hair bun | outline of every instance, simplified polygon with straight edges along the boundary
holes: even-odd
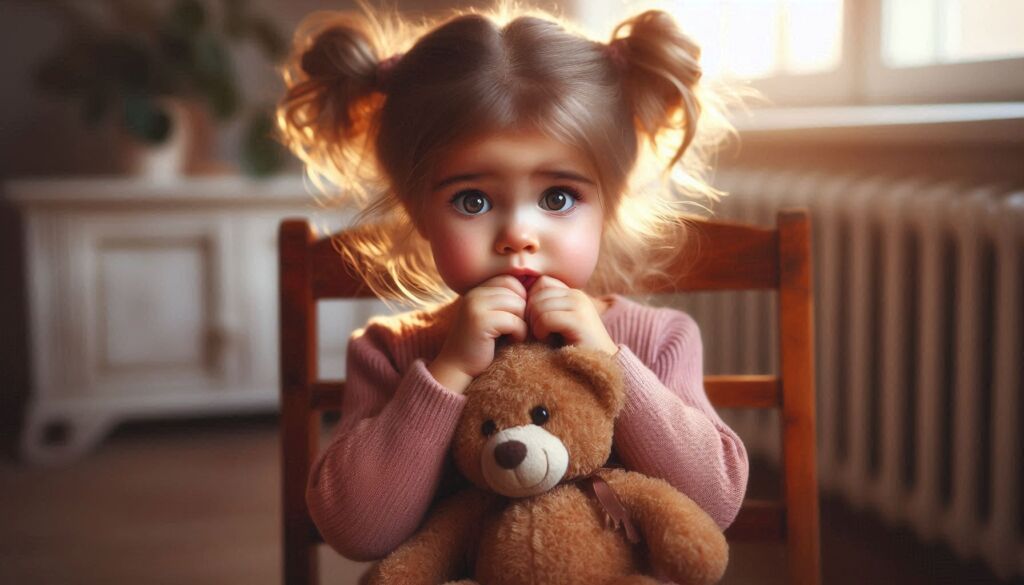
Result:
[[[624,86],[641,129],[652,141],[664,129],[683,130],[683,139],[670,164],[675,164],[683,155],[686,149],[694,139],[701,108],[695,89],[702,76],[699,46],[680,30],[672,16],[661,10],[649,10],[624,21],[615,28],[612,41],[607,45],[609,57],[624,74]],[[677,121],[678,112],[682,112],[682,122]]]
[[[386,89],[390,83],[393,70],[403,56],[400,52],[379,62],[376,67],[375,74],[376,85],[382,92]]]
[[[369,43],[361,32],[348,27],[336,26],[323,31],[317,35],[308,49],[301,55],[300,66],[303,72],[311,78],[332,78],[341,76],[358,75],[361,69],[364,74],[369,73],[376,60]]]
[[[322,17],[317,13],[300,27],[286,75],[287,93],[278,108],[281,129],[289,146],[298,152],[315,152],[320,141],[336,145],[342,140],[352,140],[365,133],[376,108],[377,49],[372,40],[372,29],[362,20],[346,15]]]
[[[628,68],[628,49],[627,45],[628,41],[628,37],[620,37],[613,40],[606,45],[606,51],[609,58],[620,72],[625,72]]]

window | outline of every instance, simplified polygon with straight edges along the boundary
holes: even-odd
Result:
[[[886,0],[883,4],[882,21],[883,30],[882,45],[883,62],[890,67],[905,67],[1011,58],[1024,55],[1024,2],[1015,0]]]
[[[843,0],[687,0],[675,3],[673,13],[688,32],[703,48],[702,59],[706,74],[712,77],[720,75],[744,78],[761,78],[784,74],[806,74],[834,70],[840,64],[843,15]]]
[[[835,105],[1003,101],[1024,100],[1024,0],[670,0],[653,6],[673,12],[683,29],[702,45],[705,76],[747,79],[775,105]],[[584,22],[607,30],[626,15],[639,11],[638,5],[614,0],[590,0],[580,3]]]
[[[866,44],[864,50],[863,99],[874,103],[1011,101],[1024,99],[1024,3],[1020,0],[865,0]]]

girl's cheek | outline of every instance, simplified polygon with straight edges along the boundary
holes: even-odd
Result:
[[[459,294],[463,294],[474,285],[479,277],[477,273],[481,264],[482,244],[469,234],[449,234],[439,237],[437,241],[432,242],[436,265],[442,277],[447,285]]]
[[[579,233],[567,232],[560,238],[558,257],[561,265],[557,267],[563,272],[564,277],[563,282],[573,288],[580,288],[584,287],[592,274],[598,260],[600,239],[591,233],[585,231]]]

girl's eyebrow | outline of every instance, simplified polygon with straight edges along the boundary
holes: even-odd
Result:
[[[435,191],[456,183],[474,181],[495,176],[497,173],[489,172],[481,172],[477,173],[470,173],[455,175],[445,178],[437,183],[432,187]],[[595,182],[588,178],[572,171],[564,170],[541,170],[533,174],[554,179],[567,179],[594,186]]]
[[[591,185],[596,186],[594,181],[584,176],[574,172],[565,170],[552,170],[550,171],[540,171],[535,174],[555,179],[567,179]]]

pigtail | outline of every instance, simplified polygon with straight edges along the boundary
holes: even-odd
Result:
[[[287,81],[287,92],[280,105],[279,111],[290,137],[311,134],[331,141],[350,140],[366,131],[368,109],[372,109],[374,93],[379,90],[376,73],[379,61],[378,50],[361,20],[346,14],[332,19],[318,18],[306,23],[306,29],[298,32]]]
[[[365,121],[359,115],[359,106],[377,89],[375,80],[376,58],[366,39],[355,29],[338,27],[323,32],[314,41],[311,47],[301,55],[300,66],[307,79],[291,89],[286,99],[292,98],[291,121],[298,126],[309,126],[332,139],[345,139],[361,133],[364,129],[361,125]]]
[[[653,142],[665,131],[683,131],[682,141],[672,155],[669,167],[676,165],[696,136],[698,122],[702,108],[695,89],[703,73],[699,64],[700,48],[687,36],[681,32],[670,15],[664,11],[650,10],[628,19],[617,26],[608,47],[609,56],[622,72],[624,90],[633,112],[639,130]]]
[[[647,282],[653,284],[668,282],[679,276],[675,271],[681,249],[691,253],[692,218],[713,216],[713,204],[727,194],[712,186],[715,158],[726,141],[737,136],[727,112],[743,105],[746,91],[735,84],[703,80],[699,46],[679,28],[673,16],[663,11],[651,10],[622,21],[615,29],[605,51],[609,68],[615,70],[637,137],[643,141],[614,220],[607,225],[601,253],[605,260],[592,275],[592,289],[601,292],[619,289],[623,283]]]
[[[278,128],[283,142],[306,164],[307,172],[323,192],[333,190],[323,186],[322,178],[347,195],[347,202],[361,207],[367,200],[367,186],[379,183],[379,173],[374,164],[371,147],[388,83],[383,73],[394,65],[395,57],[388,53],[389,39],[380,22],[359,14],[320,12],[307,17],[296,30],[292,54],[283,72],[287,91],[277,107]]]

